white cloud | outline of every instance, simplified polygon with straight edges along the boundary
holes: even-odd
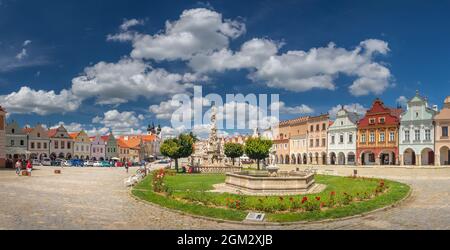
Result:
[[[402,107],[406,107],[408,102],[408,99],[404,96],[400,96],[400,97],[396,99],[396,103]]]
[[[20,60],[24,59],[28,54],[27,55],[27,50],[24,48],[22,48],[21,52],[19,52],[16,56],[17,59]]]
[[[25,40],[23,43],[23,47],[25,47],[32,43],[32,41],[30,40]]]
[[[272,103],[270,107],[271,110],[278,109],[281,114],[309,114],[314,112],[314,109],[313,109],[308,106],[304,104],[297,106],[292,107],[286,106],[284,102],[274,102],[276,103]]]
[[[10,113],[25,114],[34,113],[40,115],[46,115],[56,113],[64,113],[77,110],[81,103],[81,100],[76,97],[68,90],[63,89],[58,94],[53,91],[35,90],[25,86],[20,88],[19,92],[13,92],[7,95],[0,96],[0,104],[6,108]]]
[[[120,29],[123,31],[126,31],[131,27],[139,25],[143,25],[145,23],[141,20],[135,19],[125,19],[121,26],[120,25]]]
[[[348,104],[343,106],[347,111],[356,113],[361,116],[365,115],[367,108],[366,108],[362,105],[358,103],[351,103],[353,104]],[[337,105],[329,110],[328,112],[330,116],[331,119],[335,119],[336,117],[337,112],[341,109],[342,106],[341,105]]]
[[[116,63],[111,63],[101,62],[91,67],[85,69],[84,75],[77,77],[72,80],[72,90],[75,95],[83,99],[95,97],[98,104],[118,104],[125,103],[131,100],[136,100],[140,95],[147,98],[179,93],[183,92],[193,84],[183,82],[185,76],[168,72],[163,69],[154,69],[149,65],[139,60],[129,59],[123,59]]]
[[[65,124],[65,122],[60,121],[59,123],[53,126],[51,126],[52,130],[53,128],[57,128],[62,125],[65,127],[68,132],[78,132],[85,129],[83,125],[79,123],[73,122],[69,124]]]
[[[203,8],[184,10],[177,21],[167,21],[164,32],[153,35],[136,35],[133,40],[133,50],[131,54],[132,58],[139,58],[161,60],[174,60],[181,59],[186,60],[199,53],[206,53],[228,47],[230,39],[236,38],[245,32],[245,25],[238,21],[223,19],[221,14],[217,12]]]
[[[92,123],[97,124],[102,124],[104,128],[107,128],[117,134],[132,133],[138,133],[142,132],[142,122],[144,118],[142,115],[136,115],[136,113],[127,111],[121,112],[117,110],[111,110],[104,113],[103,117],[96,116],[92,119]]]

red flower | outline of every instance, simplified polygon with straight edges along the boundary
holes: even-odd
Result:
[[[308,199],[307,197],[303,197],[302,201],[301,202],[302,204],[306,202]]]
[[[288,199],[292,202],[295,200],[293,199],[295,198],[291,197]]]
[[[320,201],[321,198],[320,197],[316,197],[314,198],[318,201]]]
[[[335,190],[334,192],[333,190],[330,194],[331,196],[335,196],[336,194]]]

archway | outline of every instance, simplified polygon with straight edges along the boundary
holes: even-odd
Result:
[[[428,148],[424,148],[421,153],[421,165],[425,165],[423,166],[429,165],[433,165],[435,164],[435,160],[434,151],[432,149]]]
[[[403,164],[406,165],[416,165],[416,155],[415,151],[410,148],[409,148],[405,150],[403,154]]]
[[[341,165],[345,165],[345,154],[341,152],[338,154],[338,164]]]
[[[306,166],[307,162],[307,155],[305,152],[303,155],[303,164],[305,164]]]
[[[58,156],[59,159],[64,159],[65,156],[64,153],[60,153]]]
[[[279,164],[284,164],[284,159],[283,155],[280,155],[279,160],[280,160]]]
[[[51,153],[50,158],[53,160],[55,160],[57,157],[56,153]]]
[[[294,164],[295,166],[296,162],[296,158],[294,154],[292,154],[291,157],[291,164]]]
[[[104,158],[102,157],[100,157],[100,161],[104,161]]]
[[[332,165],[336,165],[336,158],[337,158],[335,153],[333,152],[331,152],[330,155],[330,164]]]
[[[309,163],[312,164],[313,162],[313,156],[311,152],[309,155]]]
[[[347,159],[347,164],[351,165],[355,165],[356,163],[356,158],[355,153],[351,152],[349,154],[348,152]]]
[[[392,151],[384,151],[379,154],[380,165],[395,165],[395,153]]]
[[[275,163],[278,164],[279,164],[278,156],[276,154],[275,156]]]
[[[297,154],[297,164],[302,164],[302,159],[301,154]]]
[[[45,158],[47,158],[47,154],[43,153],[41,155],[40,153],[39,159],[42,160]]]
[[[444,146],[440,148],[440,165],[450,165],[449,162],[450,156],[450,152],[449,147],[445,146]]]
[[[376,162],[375,158],[375,154],[371,151],[365,151],[361,153],[361,164],[364,165],[374,165]]]
[[[315,160],[314,164],[319,164],[319,153],[316,152],[314,156],[314,160]]]
[[[66,158],[68,160],[72,159],[72,155],[69,153],[67,153]]]
[[[38,159],[38,157],[36,153],[32,153],[30,156],[30,159]]]
[[[288,164],[290,163],[290,160],[289,155],[286,155],[285,158],[285,162],[283,163]]]
[[[327,154],[324,152],[322,152],[321,157],[321,164],[323,165],[327,165]]]

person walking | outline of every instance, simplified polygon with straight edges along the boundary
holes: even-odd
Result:
[[[128,164],[124,164],[126,171],[127,174],[129,171],[129,165]]]
[[[20,173],[22,166],[21,160],[17,160],[15,164],[16,172],[16,173],[19,177]]]
[[[33,169],[32,164],[30,160],[27,161],[26,169],[28,173],[29,176],[31,176],[32,169],[32,167]]]

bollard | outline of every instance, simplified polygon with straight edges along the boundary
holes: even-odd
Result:
[[[54,170],[54,173],[57,174],[61,174],[61,170]]]
[[[355,177],[357,176],[357,170],[355,168],[353,172]]]

